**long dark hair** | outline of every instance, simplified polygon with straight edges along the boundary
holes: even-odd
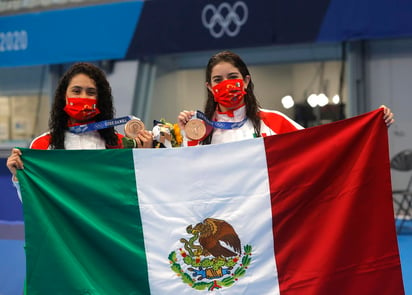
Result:
[[[68,123],[69,117],[64,110],[66,103],[66,92],[69,84],[73,77],[79,74],[85,74],[95,81],[97,89],[97,106],[100,112],[94,119],[97,121],[112,119],[114,115],[113,96],[112,98],[111,88],[103,71],[94,65],[89,63],[76,63],[71,66],[61,78],[55,92],[54,101],[50,115],[49,122],[49,127],[51,135],[51,140],[50,145],[52,149],[65,149],[64,145],[65,131],[68,130]],[[107,146],[116,146],[118,140],[114,128],[110,128],[102,129],[98,131],[100,135],[104,140]]]
[[[226,62],[231,64],[238,69],[241,74],[243,79],[248,75],[250,76],[249,70],[243,60],[236,54],[230,51],[223,51],[214,55],[210,58],[206,68],[206,81],[211,85],[211,76],[213,68],[218,64],[222,62]],[[251,78],[246,91],[244,98],[246,109],[246,116],[251,120],[255,130],[256,135],[260,137],[260,119],[258,113],[260,105],[255,96],[254,91],[254,85]],[[204,110],[205,115],[208,119],[212,119],[216,110],[217,104],[214,99],[213,95],[208,88],[207,93],[207,99]],[[202,141],[202,144],[210,144],[213,135],[213,131],[211,134]]]

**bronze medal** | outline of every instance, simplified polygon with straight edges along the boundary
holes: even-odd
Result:
[[[131,138],[136,138],[138,133],[146,128],[145,127],[144,123],[140,120],[141,119],[135,118],[130,120],[125,124],[124,129],[124,130],[126,137]]]
[[[200,119],[196,118],[193,118],[189,120],[185,126],[185,132],[187,137],[191,140],[197,140],[199,141],[204,139],[208,134],[208,130],[206,122]]]

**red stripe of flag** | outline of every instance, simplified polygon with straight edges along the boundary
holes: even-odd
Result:
[[[281,295],[340,295],[399,295],[404,293],[393,211],[389,160],[387,128],[382,119],[382,111],[380,109],[357,117],[289,134],[273,136],[265,138],[271,195],[275,252]]]

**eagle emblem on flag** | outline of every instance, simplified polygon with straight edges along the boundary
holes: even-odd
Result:
[[[238,235],[231,224],[223,220],[211,218],[206,218],[201,222],[193,226],[189,224],[186,228],[186,233],[192,236],[188,238],[180,238],[182,246],[169,254],[169,260],[172,270],[181,278],[184,283],[197,290],[207,290],[211,291],[225,287],[230,287],[241,277],[245,275],[247,270],[251,263],[252,245],[245,245],[242,252],[241,242]]]

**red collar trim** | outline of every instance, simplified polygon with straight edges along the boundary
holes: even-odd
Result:
[[[219,114],[224,114],[228,116],[229,117],[234,117],[234,112],[244,106],[245,106],[245,103],[242,104],[237,107],[237,108],[229,110],[225,112],[220,111],[219,106],[218,104],[215,111]]]

